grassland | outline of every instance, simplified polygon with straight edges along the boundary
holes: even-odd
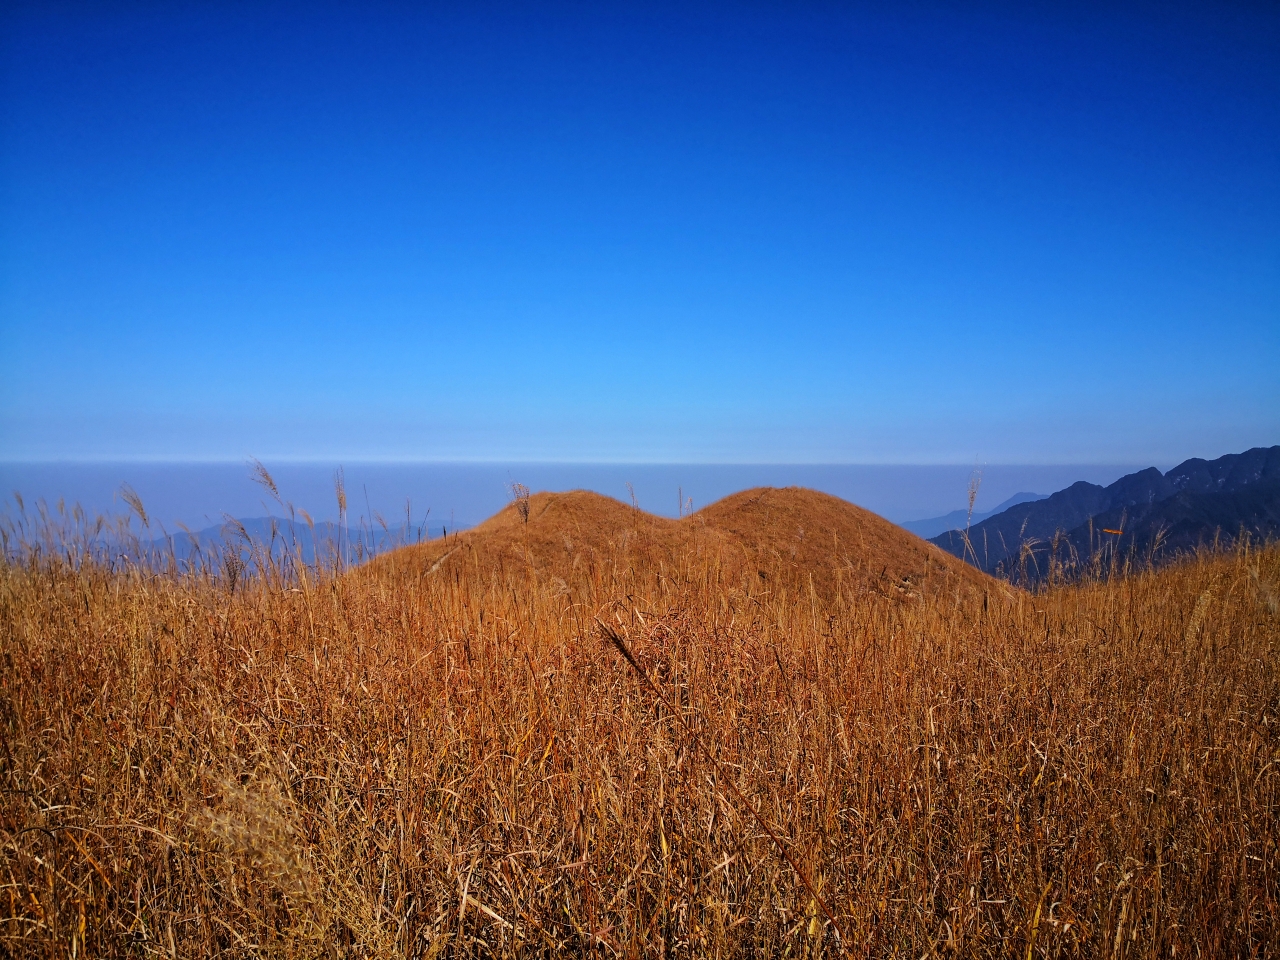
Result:
[[[1280,940],[1280,654],[1280,552],[1273,548],[1200,556],[1159,571],[1026,593],[976,579],[887,589],[874,576],[813,578],[804,549],[787,552],[771,533],[764,553],[697,540],[656,553],[638,518],[632,536],[595,539],[589,560],[555,572],[512,550],[539,529],[524,519],[507,529],[502,563],[437,563],[461,542],[357,570],[178,571],[83,561],[46,529],[0,567],[0,952],[23,956],[902,956],[1267,956]]]

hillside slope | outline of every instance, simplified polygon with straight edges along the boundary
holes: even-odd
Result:
[[[1232,542],[1242,531],[1258,542],[1280,537],[1280,483],[1265,483],[1240,489],[1203,493],[1184,490],[1153,504],[1115,508],[1091,518],[1091,522],[1068,532],[1065,539],[1077,556],[1089,556],[1104,541],[1123,552],[1132,551],[1140,557],[1155,553],[1177,555],[1217,541]],[[1105,530],[1121,530],[1120,535],[1108,534]]]
[[[839,498],[800,488],[759,488],[732,495],[680,520],[657,517],[608,497],[585,491],[535,494],[528,498],[527,520],[515,502],[472,530],[391,552],[368,567],[373,574],[403,577],[443,576],[490,577],[519,572],[563,581],[567,587],[628,578],[650,583],[663,577],[681,579],[712,577],[758,590],[813,591],[828,598],[841,588],[900,597],[949,589],[1000,589],[995,581],[882,518]]]
[[[842,582],[860,590],[891,590],[899,594],[917,591],[932,592],[962,583],[980,587],[989,586],[988,577],[973,578],[970,568],[872,512],[836,497],[808,489],[794,488],[759,488],[734,494],[704,508],[689,519],[729,538],[761,569],[771,569],[785,578],[805,580],[811,577],[817,591],[829,594]]]
[[[948,531],[930,541],[955,556],[971,558],[984,571],[1008,573],[1024,562],[1019,558],[1025,546],[1030,577],[1047,567],[1043,560],[1056,548],[1058,557],[1076,561],[1092,557],[1100,549],[1108,553],[1118,550],[1150,559],[1173,557],[1202,543],[1233,539],[1243,530],[1256,539],[1280,537],[1280,445],[1226,456],[1210,461],[1193,457],[1163,474],[1154,467],[1121,478],[1105,488],[1081,481],[1040,501],[1020,504],[971,527],[968,536],[971,554],[960,531]],[[1105,529],[1124,531],[1120,535],[1104,534]]]

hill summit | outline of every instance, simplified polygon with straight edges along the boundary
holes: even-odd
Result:
[[[539,493],[518,499],[472,530],[396,550],[376,560],[369,569],[377,574],[401,577],[493,577],[518,572],[561,581],[568,590],[604,579],[610,583],[712,576],[729,585],[808,592],[830,599],[842,590],[879,593],[896,598],[952,590],[997,590],[998,582],[873,513],[834,496],[807,489],[765,487],[736,493],[678,520],[656,516],[601,494],[581,490],[562,493]]]

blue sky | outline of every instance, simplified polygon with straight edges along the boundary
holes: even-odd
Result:
[[[123,3],[5,7],[0,124],[0,459],[420,459],[902,463],[1169,463],[1280,442],[1280,10],[1273,5],[1040,6],[987,4],[485,5]]]

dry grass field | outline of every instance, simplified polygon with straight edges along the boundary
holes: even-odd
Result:
[[[221,573],[79,562],[72,533],[52,524],[10,545],[0,581],[0,953],[15,957],[642,956],[1264,957],[1280,942],[1280,551],[1243,549],[1152,572],[1025,593],[987,579],[878,519],[796,491],[756,492],[678,521],[660,521],[611,501],[533,496],[471,534],[410,548],[351,571],[262,568],[231,581]]]

